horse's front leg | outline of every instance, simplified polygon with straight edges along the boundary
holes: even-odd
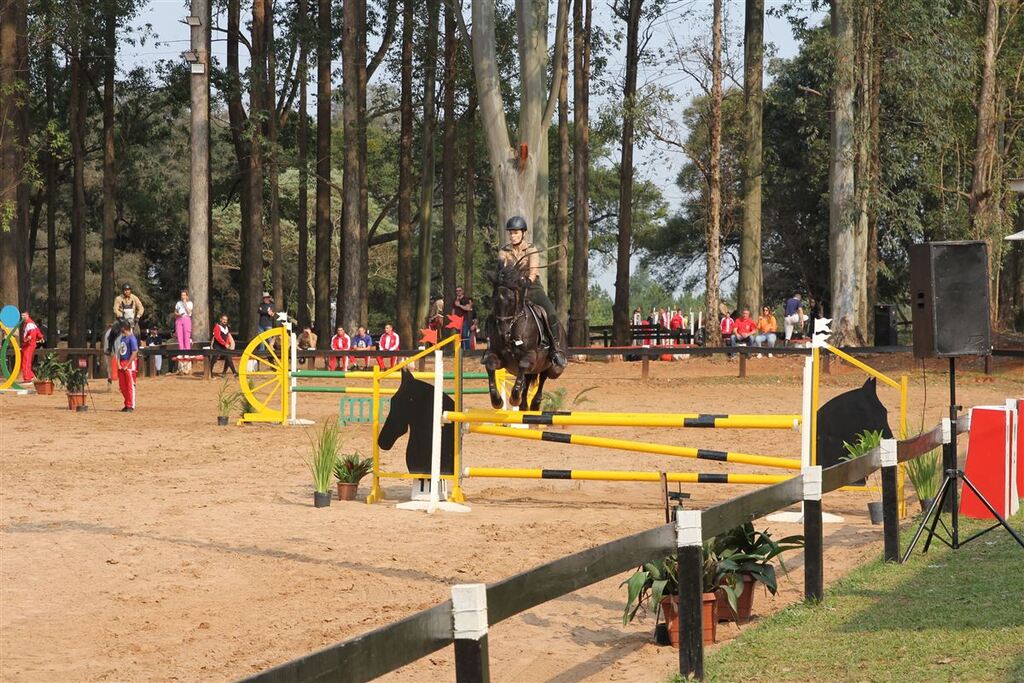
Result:
[[[493,409],[499,409],[503,407],[503,401],[497,385],[495,374],[496,369],[500,366],[500,362],[496,355],[489,351],[483,355],[483,363],[485,366],[488,378],[488,387],[491,404]]]
[[[509,404],[516,406],[520,405],[523,395],[524,397],[527,376],[521,369],[517,376],[509,397]]]
[[[527,408],[526,403],[527,396],[525,394],[523,400],[524,406],[520,409],[525,410],[539,411],[543,398],[543,388],[547,377],[546,373],[539,373],[539,374],[531,376],[536,378],[537,384],[537,390],[533,400]]]

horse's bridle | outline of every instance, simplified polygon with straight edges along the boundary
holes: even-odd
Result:
[[[525,305],[521,305],[520,290],[518,287],[505,287],[504,288],[514,291],[515,300],[513,308],[513,315],[509,316],[500,316],[494,313],[494,318],[498,326],[498,330],[504,340],[510,347],[514,346],[511,339],[512,332],[517,322],[521,319],[525,317],[526,311]],[[507,323],[508,326],[503,332],[501,328],[502,323]],[[499,289],[504,286],[499,285]]]

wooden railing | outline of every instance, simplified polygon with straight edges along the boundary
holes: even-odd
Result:
[[[701,511],[680,512],[674,524],[667,524],[587,549],[488,585],[471,584],[452,587],[452,599],[394,623],[280,665],[245,680],[269,683],[312,681],[367,681],[399,668],[452,644],[455,648],[457,682],[488,681],[487,629],[514,615],[587,586],[619,575],[637,566],[673,553],[679,557],[680,623],[695,624],[681,638],[678,669],[683,676],[703,677],[703,647],[701,635],[701,543],[742,524],[797,503],[803,503],[805,545],[804,592],[807,599],[818,602],[823,596],[824,557],[821,496],[858,481],[881,469],[884,517],[884,556],[887,561],[899,561],[899,534],[896,487],[898,463],[914,459],[950,441],[950,422],[946,420],[932,431],[904,441],[887,440],[866,455],[826,469],[811,467],[789,480],[741,496]],[[966,420],[960,420],[959,431],[967,431]]]

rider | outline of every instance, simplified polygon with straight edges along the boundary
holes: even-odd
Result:
[[[542,307],[546,312],[545,324],[547,337],[550,341],[551,357],[552,363],[562,368],[566,366],[566,358],[559,344],[561,337],[561,326],[554,307],[539,281],[539,253],[533,245],[525,241],[527,221],[521,216],[513,216],[506,222],[506,230],[509,236],[509,243],[500,249],[499,258],[503,264],[515,263],[527,255],[528,269],[528,277],[531,283],[528,292],[529,301]]]

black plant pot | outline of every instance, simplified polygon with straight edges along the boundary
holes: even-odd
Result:
[[[879,525],[883,523],[883,505],[881,501],[874,501],[867,504],[871,523],[875,525]]]
[[[923,499],[919,499],[919,503],[921,507],[922,512],[927,512],[933,503],[935,498],[925,498]]]
[[[227,416],[218,416],[217,419],[217,424],[220,426],[227,426],[229,421],[229,417]]]
[[[319,508],[330,506],[332,495],[330,491],[326,492],[314,492],[314,507]]]

